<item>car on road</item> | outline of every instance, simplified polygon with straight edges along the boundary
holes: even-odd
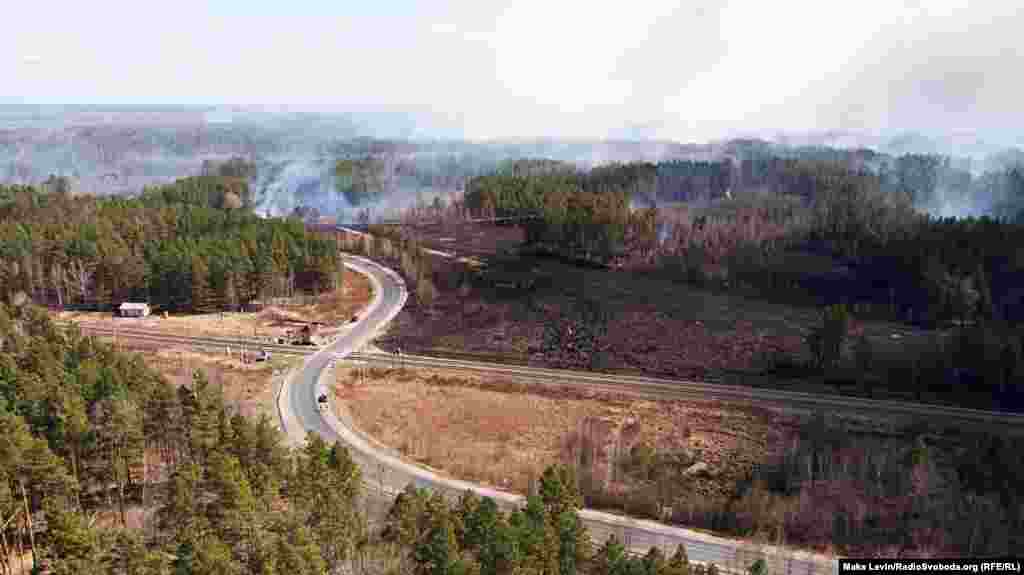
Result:
[[[259,362],[260,361],[268,361],[271,357],[270,351],[264,349],[257,353],[255,357],[255,361]]]

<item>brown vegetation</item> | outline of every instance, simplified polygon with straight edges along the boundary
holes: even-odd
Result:
[[[524,492],[535,469],[556,461],[574,465],[588,506],[618,510],[769,543],[782,543],[849,555],[931,556],[952,553],[972,555],[1016,548],[1024,529],[1014,505],[1019,505],[1024,468],[1011,461],[1012,444],[996,436],[938,428],[900,428],[898,423],[835,417],[798,418],[756,408],[682,402],[653,402],[540,387],[526,388],[514,382],[429,371],[370,369],[360,374],[339,370],[338,403],[360,428],[409,457],[456,476]]]
[[[519,383],[463,374],[453,375],[440,370],[367,369],[338,371],[337,405],[360,429],[411,458],[459,477],[524,492],[537,472],[554,463],[579,463],[584,446],[603,446],[603,455],[590,460],[607,473],[619,454],[626,453],[635,445],[646,444],[666,450],[685,451],[688,458],[702,460],[715,470],[715,478],[699,478],[697,487],[702,493],[723,495],[723,488],[751,471],[754,462],[773,444],[782,444],[782,437],[793,427],[790,421],[771,412],[685,402],[646,401],[561,388],[525,388]]]
[[[210,384],[222,391],[225,404],[248,418],[258,419],[260,415],[266,415],[276,422],[277,417],[274,400],[275,384],[275,371],[284,371],[289,363],[297,360],[274,359],[270,362],[252,363],[242,363],[235,354],[231,359],[222,354],[204,353],[181,348],[138,349],[133,345],[128,348],[141,352],[148,366],[160,373],[174,387],[191,385],[194,372],[198,369],[204,372]]]
[[[805,333],[818,320],[815,308],[791,306],[734,294],[698,289],[655,273],[622,273],[574,266],[548,259],[518,257],[508,261],[490,258],[479,273],[458,263],[430,257],[437,291],[429,306],[414,298],[398,316],[392,327],[380,341],[382,346],[428,354],[470,356],[558,367],[581,367],[696,379],[716,370],[743,370],[759,367],[758,356],[766,354],[799,355]],[[582,318],[580,308],[598,307],[604,325],[589,346],[600,354],[577,352],[566,342],[583,332],[579,328],[595,318]],[[860,323],[856,329],[863,329],[879,350],[892,346],[889,337],[898,327],[884,322]],[[524,288],[506,288],[498,284],[518,278],[530,278],[532,286]],[[912,330],[898,329],[907,336],[902,343],[922,335]]]
[[[197,336],[236,336],[283,337],[287,331],[294,330],[311,322],[319,322],[335,327],[345,324],[360,310],[368,304],[372,297],[372,287],[367,277],[356,273],[347,273],[341,289],[314,296],[303,296],[292,298],[278,298],[274,304],[252,313],[230,312],[188,315],[169,315],[166,319],[158,315],[142,318],[121,319],[104,312],[84,312],[56,311],[51,314],[56,320],[73,321],[108,328],[141,329],[166,334]]]

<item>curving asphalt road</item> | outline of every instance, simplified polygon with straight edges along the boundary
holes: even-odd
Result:
[[[407,298],[405,284],[397,274],[363,258],[347,257],[345,266],[367,275],[374,287],[374,297],[359,321],[330,345],[315,353],[306,360],[301,371],[283,385],[278,401],[281,419],[290,442],[301,445],[306,432],[316,432],[329,441],[340,441],[348,445],[355,460],[363,469],[366,483],[381,495],[390,498],[410,483],[450,494],[473,490],[482,496],[491,497],[505,508],[521,505],[522,497],[471,483],[452,479],[402,460],[339,420],[330,407],[321,410],[316,399],[321,393],[330,397],[331,367],[334,361],[347,356],[373,339],[381,329],[397,315]],[[727,571],[741,572],[758,557],[765,557],[772,572],[796,575],[837,573],[836,561],[823,556],[762,546],[755,548],[741,542],[649,521],[633,519],[585,508],[580,514],[596,542],[604,541],[613,532],[634,552],[643,553],[652,546],[661,546],[669,553],[677,544],[684,544],[691,560],[715,563]]]
[[[316,432],[330,442],[341,439],[336,429],[326,423],[317,401],[317,396],[328,391],[321,391],[318,384],[322,374],[337,356],[345,356],[369,342],[398,313],[405,302],[407,294],[404,282],[393,272],[362,258],[345,257],[345,266],[368,276],[374,288],[373,300],[360,315],[360,319],[328,346],[315,353],[305,360],[301,371],[288,382],[282,394],[288,398],[283,402],[288,409],[282,413],[285,424],[285,431],[294,442],[302,441],[307,432]]]

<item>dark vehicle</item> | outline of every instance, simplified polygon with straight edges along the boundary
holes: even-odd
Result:
[[[358,316],[352,316],[350,323],[354,323],[358,322],[359,318]]]

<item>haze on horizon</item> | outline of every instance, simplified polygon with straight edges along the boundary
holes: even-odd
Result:
[[[187,0],[163,5],[112,0],[86,3],[62,1],[13,4],[5,9],[6,20],[15,24],[0,37],[0,68],[6,72],[0,103],[33,104],[283,106],[293,111],[409,113],[427,135],[476,139],[518,137],[667,139],[692,143],[733,136],[836,130],[877,134],[903,131],[979,135],[999,145],[1021,145],[1024,122],[1018,100],[1024,86],[1019,74],[1024,57],[1018,34],[1024,27],[1024,14],[1010,1],[931,0],[899,6],[879,0],[845,3],[796,0],[779,4],[749,0],[619,3],[521,1],[505,8],[495,1],[335,3],[324,0],[289,3]]]

